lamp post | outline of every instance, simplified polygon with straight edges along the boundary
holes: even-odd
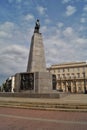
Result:
[[[74,80],[75,90],[75,94],[77,92],[76,87],[76,76],[74,76]]]
[[[65,79],[65,93],[66,91],[66,77],[64,77]]]
[[[85,76],[85,72],[83,72],[83,76],[84,84],[84,93],[86,93],[86,83]]]

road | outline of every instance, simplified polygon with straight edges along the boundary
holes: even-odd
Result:
[[[35,110],[12,108],[8,108],[0,107],[0,130],[74,130],[72,129],[77,130],[87,130],[87,113],[75,112],[67,112],[51,111],[45,111]]]

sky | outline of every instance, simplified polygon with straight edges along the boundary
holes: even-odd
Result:
[[[87,0],[0,0],[0,84],[1,84],[10,76],[15,74],[16,73],[21,72],[25,72],[27,67],[28,58],[31,40],[31,38],[33,34],[36,20],[39,19],[40,21],[40,32],[42,33],[44,46],[45,49],[46,65],[48,67],[54,64],[64,63],[71,62],[87,61]]]

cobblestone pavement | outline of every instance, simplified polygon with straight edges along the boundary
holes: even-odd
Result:
[[[34,110],[24,109],[8,108],[0,107],[0,130],[74,130],[72,129],[77,130],[87,130],[87,113],[75,112],[67,112],[51,111],[46,111]]]

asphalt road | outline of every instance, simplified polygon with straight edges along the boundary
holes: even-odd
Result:
[[[24,109],[8,108],[0,107],[0,130],[87,130],[87,113],[75,112],[66,112],[52,111],[48,111],[34,110]]]

